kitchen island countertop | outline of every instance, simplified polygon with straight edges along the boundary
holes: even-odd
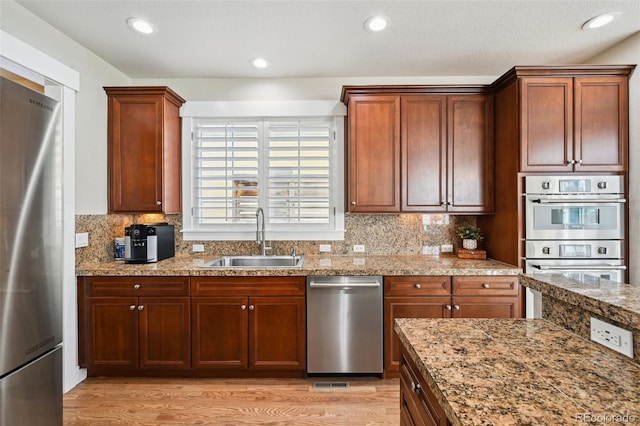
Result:
[[[306,255],[302,268],[202,268],[202,264],[219,256],[197,256],[179,256],[148,264],[127,264],[121,261],[81,264],[76,269],[76,276],[231,276],[299,276],[322,275],[427,275],[431,276],[450,275],[518,275],[522,270],[514,266],[493,260],[459,259],[454,256],[396,255],[365,255],[361,256],[343,255]]]
[[[431,389],[453,425],[572,425],[585,423],[624,424],[640,423],[640,367],[628,360],[543,319],[402,319],[397,319],[394,327],[404,347]]]

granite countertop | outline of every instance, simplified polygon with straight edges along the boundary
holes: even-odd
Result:
[[[405,319],[396,320],[395,330],[453,425],[572,425],[593,422],[619,424],[640,423],[640,367],[628,360],[543,319]]]
[[[178,256],[150,264],[126,264],[122,261],[116,262],[95,263],[79,265],[76,269],[76,276],[187,276],[191,275],[202,276],[283,276],[334,275],[495,275],[517,275],[522,271],[517,267],[493,260],[459,259],[454,256],[399,255],[368,255],[362,256],[332,255],[328,256],[306,255],[302,268],[203,268],[199,266],[218,256]]]
[[[636,329],[640,329],[640,286],[612,281],[585,274],[579,278],[565,276],[561,274],[538,274],[536,275],[521,275],[520,282],[523,286],[539,291],[543,294],[582,308]]]

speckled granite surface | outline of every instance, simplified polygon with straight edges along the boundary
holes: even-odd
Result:
[[[640,424],[640,367],[621,356],[602,350],[601,346],[583,339],[551,322],[541,319],[398,319],[395,328],[402,344],[409,349],[409,354],[433,391],[453,425],[571,425],[589,423],[614,424]]]
[[[302,268],[202,268],[201,265],[206,261],[211,260],[216,256],[179,256],[167,259],[154,264],[127,264],[120,262],[81,263],[76,269],[76,276],[130,276],[134,275],[165,276],[195,275],[230,276],[258,276],[262,275],[277,276],[342,275],[517,275],[522,271],[514,266],[491,260],[458,259],[454,256],[396,255],[346,256],[334,255],[330,256],[306,255]]]
[[[522,275],[520,281],[522,285],[540,291],[543,295],[556,299],[581,308],[603,317],[634,328],[640,329],[640,286],[636,285],[620,283],[586,275],[582,279],[570,278],[560,274],[542,274],[538,275]]]
[[[554,275],[522,275],[520,281],[523,285],[539,291],[543,294],[542,301],[542,317],[547,319],[586,339],[590,339],[590,318],[594,317],[631,331],[633,335],[634,361],[640,365],[640,286],[615,282],[588,275],[578,278],[572,278],[558,274]]]

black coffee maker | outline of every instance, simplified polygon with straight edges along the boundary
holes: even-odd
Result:
[[[135,224],[125,228],[125,250],[124,257],[125,263],[151,263],[175,256],[175,247],[174,226],[166,223],[155,223],[153,224]]]

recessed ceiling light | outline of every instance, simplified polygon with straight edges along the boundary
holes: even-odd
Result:
[[[583,24],[582,29],[587,30],[599,28],[608,24],[615,20],[621,16],[621,12],[612,12],[604,14],[595,17],[589,20]]]
[[[257,68],[265,68],[268,66],[268,62],[265,59],[261,58],[254,58],[250,61],[253,66]]]
[[[157,31],[153,25],[147,21],[140,18],[132,17],[127,19],[127,23],[129,27],[143,34],[151,34]]]
[[[367,31],[374,32],[382,31],[383,30],[390,25],[391,21],[389,17],[381,15],[371,17],[365,21],[364,26]]]

